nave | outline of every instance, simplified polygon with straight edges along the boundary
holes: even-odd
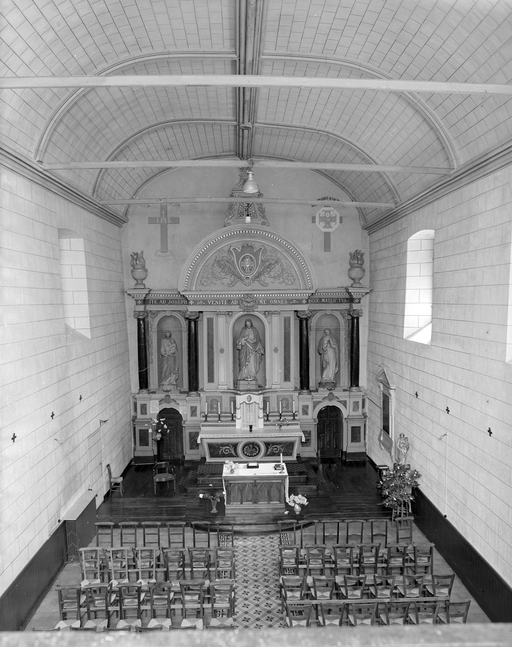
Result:
[[[322,469],[329,481],[318,482],[318,494],[308,497],[307,513],[298,517],[290,511],[274,524],[232,526],[224,519],[222,505],[216,515],[211,513],[209,503],[193,493],[183,492],[185,480],[179,479],[176,496],[172,490],[164,489],[155,496],[152,482],[138,499],[145,502],[146,519],[141,518],[142,505],[130,511],[140,515],[138,520],[128,514],[135,482],[130,474],[125,475],[126,485],[122,497],[117,492],[98,509],[98,532],[88,548],[110,549],[108,545],[126,547],[129,552],[152,546],[159,551],[173,546],[184,551],[184,577],[170,576],[174,605],[160,617],[161,627],[166,627],[165,623],[178,626],[184,620],[195,625],[199,619],[203,628],[211,626],[212,600],[207,584],[199,609],[193,609],[193,622],[184,616],[179,600],[182,592],[180,584],[193,578],[198,581],[234,580],[233,610],[228,616],[228,626],[243,629],[272,629],[293,626],[290,615],[310,613],[309,619],[296,618],[300,626],[308,622],[313,626],[324,623],[326,615],[334,618],[333,604],[340,603],[342,607],[349,599],[343,592],[345,574],[366,576],[365,592],[360,602],[371,603],[370,585],[375,573],[374,568],[355,563],[343,572],[335,562],[335,545],[353,542],[357,555],[360,547],[372,544],[372,530],[386,526],[387,539],[381,539],[381,558],[389,553],[383,544],[393,544],[395,527],[376,496],[372,509],[367,507],[364,515],[355,515],[354,500],[359,496],[367,502],[376,491],[376,473],[370,465],[360,464],[349,466],[327,462]],[[26,630],[55,628],[61,619],[56,588],[62,586],[76,587],[84,578],[79,559],[67,563],[27,626]],[[467,617],[469,624],[489,621],[455,574],[449,599],[454,602],[471,600]],[[142,627],[157,624],[148,602],[150,595],[145,595],[146,607],[130,612],[128,620],[119,617],[123,613],[113,612],[109,623],[114,629],[122,619],[135,629],[133,622],[139,620]],[[319,606],[315,587],[322,578],[326,580],[337,572],[336,590],[327,604]],[[208,550],[210,559],[205,572],[191,571],[191,549]],[[412,532],[403,542],[412,556],[414,545],[420,550],[431,545],[413,523]],[[217,549],[233,549],[234,569],[221,572],[215,566],[218,560]],[[433,546],[432,573],[453,575],[453,571]],[[299,600],[287,599],[287,585],[291,577],[302,581],[302,593]],[[325,546],[323,561],[318,570],[308,558],[312,546]],[[178,519],[172,501],[180,499],[180,491],[185,503],[189,520]],[[396,602],[405,600],[398,592],[405,573],[394,568]],[[113,510],[116,503],[125,507],[126,516],[108,520],[106,510]],[[286,553],[295,546],[299,547],[297,569],[286,560]],[[378,616],[386,617],[386,601],[379,600]],[[166,503],[168,514],[150,522],[149,517],[165,510]],[[411,560],[406,569],[411,576],[416,569]],[[348,535],[354,528],[363,533],[357,537]],[[83,608],[82,625],[89,619]],[[350,624],[348,612],[341,625]],[[321,499],[324,503],[319,514],[317,505]],[[143,479],[136,477],[140,492]],[[411,607],[407,615],[414,615],[416,607]],[[158,528],[157,534],[151,534],[150,527]],[[432,595],[424,601],[432,604]],[[325,610],[330,604],[331,610],[325,615]],[[348,506],[343,512],[343,500]],[[373,472],[373,479],[366,478]]]

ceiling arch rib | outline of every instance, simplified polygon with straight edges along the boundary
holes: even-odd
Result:
[[[374,79],[391,80],[395,78],[379,69],[364,63],[346,59],[326,58],[313,55],[282,54],[278,52],[268,52],[261,56],[262,64],[261,74],[289,76],[301,76],[323,78],[337,78]],[[423,97],[406,91],[400,91],[399,95],[424,117],[441,140],[448,156],[450,168],[456,168],[459,163],[459,156],[453,142],[441,120]]]
[[[180,51],[171,53],[167,52],[158,52],[134,56],[127,60],[119,61],[96,71],[96,76],[104,76],[120,74],[135,74],[142,69],[141,66],[151,66],[151,68],[164,66],[162,70],[164,74],[171,73],[172,66],[168,65],[170,61],[177,61],[179,65],[184,59],[190,59],[189,63],[192,67],[197,61],[201,61],[201,69],[210,69],[212,73],[229,73],[234,70],[236,63],[236,54],[229,52],[202,52]],[[91,88],[84,87],[73,91],[54,110],[53,114],[47,120],[35,149],[35,160],[42,160],[45,153],[47,144],[56,126],[73,104],[80,100],[83,95],[91,91]],[[215,61],[217,63],[222,61],[223,65],[219,68],[211,64]]]

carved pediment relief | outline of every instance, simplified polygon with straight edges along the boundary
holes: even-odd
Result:
[[[198,279],[198,287],[202,289],[214,286],[233,287],[269,287],[281,288],[300,287],[299,278],[293,267],[280,252],[265,245],[257,245],[247,242],[219,250],[203,267]]]
[[[214,233],[200,243],[194,250],[184,267],[179,282],[179,288],[181,293],[206,292],[220,292],[269,289],[278,291],[289,290],[315,290],[313,272],[309,262],[293,244],[283,237],[267,229],[254,226],[235,226]]]

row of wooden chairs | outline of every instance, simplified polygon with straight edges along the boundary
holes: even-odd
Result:
[[[411,599],[426,599],[430,598],[450,600],[455,574],[439,575],[404,575],[398,576],[374,575],[312,576],[280,576],[280,592],[282,603],[292,600],[315,600],[396,599],[400,598]]]
[[[434,561],[434,544],[389,544],[382,550],[380,544],[369,543],[367,544],[337,544],[330,547],[324,544],[312,545],[306,545],[303,549],[298,545],[279,545],[279,567],[280,575],[298,575],[302,573],[309,575],[315,574],[326,575],[331,573],[335,575],[376,574],[432,573]]]
[[[127,582],[144,582],[182,580],[188,575],[190,579],[234,579],[236,575],[235,564],[235,551],[233,547],[205,548],[198,547],[188,548],[128,548],[124,547],[110,548],[89,547],[79,549],[81,572],[83,582],[106,582],[110,581]]]
[[[318,601],[312,600],[290,601],[285,604],[287,627],[335,626],[394,625],[405,625],[466,623],[471,600],[458,602],[432,599],[430,600],[346,601]]]
[[[371,519],[312,520],[284,521],[278,522],[279,526],[280,544],[288,544],[299,545],[302,549],[308,544],[320,544],[333,545],[343,543],[350,544],[379,543],[385,548],[388,544],[403,543],[413,543],[413,517],[404,517],[393,520],[383,518]]]
[[[109,547],[122,546],[127,547],[186,548],[190,546],[204,546],[209,548],[224,545],[234,545],[234,527],[232,523],[226,522],[221,523],[205,521],[179,522],[163,522],[153,521],[141,522],[129,521],[116,523],[105,521],[95,522],[96,530],[96,547]]]
[[[92,583],[77,587],[57,587],[61,622],[72,629],[87,626],[105,629],[114,627],[113,621],[129,623],[133,629],[150,627],[164,629],[182,625],[202,628],[205,624],[209,626],[232,625],[235,608],[235,583],[233,579],[216,580],[160,581],[152,582],[146,587],[141,583]],[[149,618],[149,624],[142,623]]]

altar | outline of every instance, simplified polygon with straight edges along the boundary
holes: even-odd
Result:
[[[285,463],[235,463],[231,469],[228,463],[224,465],[223,474],[223,484],[226,515],[235,514],[241,510],[251,509],[255,511],[271,511],[282,510],[288,496],[289,480],[287,469]]]
[[[273,462],[282,457],[283,461],[288,460],[296,460],[304,436],[299,426],[294,429],[289,428],[285,431],[263,430],[256,432],[251,431],[217,430],[209,432],[201,431],[198,439],[201,444],[207,462],[223,462],[230,460]]]

